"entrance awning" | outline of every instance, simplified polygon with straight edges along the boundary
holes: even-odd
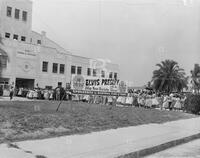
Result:
[[[0,47],[0,56],[7,57],[8,57],[7,53],[2,49]]]

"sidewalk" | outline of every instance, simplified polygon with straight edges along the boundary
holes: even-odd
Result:
[[[96,132],[84,135],[65,136],[63,137],[40,140],[27,141],[14,143],[20,149],[14,148],[9,148],[7,144],[1,144],[0,147],[1,158],[36,158],[36,155],[41,155],[41,158],[112,158],[116,157],[130,153],[135,157],[144,156],[144,155],[159,151],[168,147],[192,140],[200,136],[200,118],[194,118],[192,119],[182,120],[170,122],[162,124],[151,124],[132,127],[116,129],[117,130],[109,130],[100,132]]]

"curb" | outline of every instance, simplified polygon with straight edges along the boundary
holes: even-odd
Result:
[[[200,133],[190,136],[182,138],[168,142],[155,146],[148,148],[137,151],[117,157],[118,158],[139,158],[153,154],[170,148],[179,145],[186,143],[187,143],[196,139],[199,139],[200,137]]]

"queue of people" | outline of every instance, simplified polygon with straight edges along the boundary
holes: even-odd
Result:
[[[92,104],[101,104],[105,105],[122,106],[131,106],[149,108],[169,109],[170,110],[180,110],[184,108],[184,103],[186,99],[186,95],[174,94],[167,95],[165,94],[157,94],[151,91],[133,91],[127,94],[127,96],[106,96],[100,95],[78,94],[74,94],[70,91],[69,90],[67,91],[63,88],[58,86],[54,89],[39,89],[41,88],[29,89],[20,88],[15,91],[12,87],[10,94],[10,98],[12,99],[14,93],[17,96],[25,97],[29,99],[35,99],[56,100],[66,100],[79,101],[86,102]]]
[[[71,94],[71,100],[74,101],[80,101],[85,102],[91,104],[96,104],[111,105],[116,105],[116,103],[117,97],[115,96],[111,96],[95,95],[75,94]]]
[[[130,93],[127,98],[121,97],[119,97],[118,100],[120,100],[119,103],[120,104],[127,106],[132,106],[148,108],[156,108],[163,109],[176,110],[180,110],[184,109],[184,103],[186,99],[186,97],[185,95],[177,94],[169,94],[171,95],[163,94],[158,94],[151,92],[136,92],[134,93]]]
[[[62,100],[66,99],[65,91],[64,88],[60,87],[58,87],[54,89],[43,89],[39,88],[31,89],[26,89],[22,88],[16,89],[15,94],[16,96],[21,97],[25,97],[29,99],[33,99],[46,100]]]
[[[185,95],[173,94],[168,95],[164,94],[164,95],[153,93],[150,94],[145,92],[137,92],[135,93],[130,93],[126,96],[104,96],[92,95],[76,94],[72,94],[72,101],[81,101],[86,102],[92,104],[101,104],[105,105],[122,106],[131,106],[147,108],[155,108],[165,110],[165,109],[172,110],[180,110],[184,109],[184,103],[186,99],[186,97]]]

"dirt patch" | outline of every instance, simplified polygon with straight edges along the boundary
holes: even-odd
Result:
[[[18,145],[10,143],[8,144],[8,148],[11,148],[20,149],[18,146]]]

